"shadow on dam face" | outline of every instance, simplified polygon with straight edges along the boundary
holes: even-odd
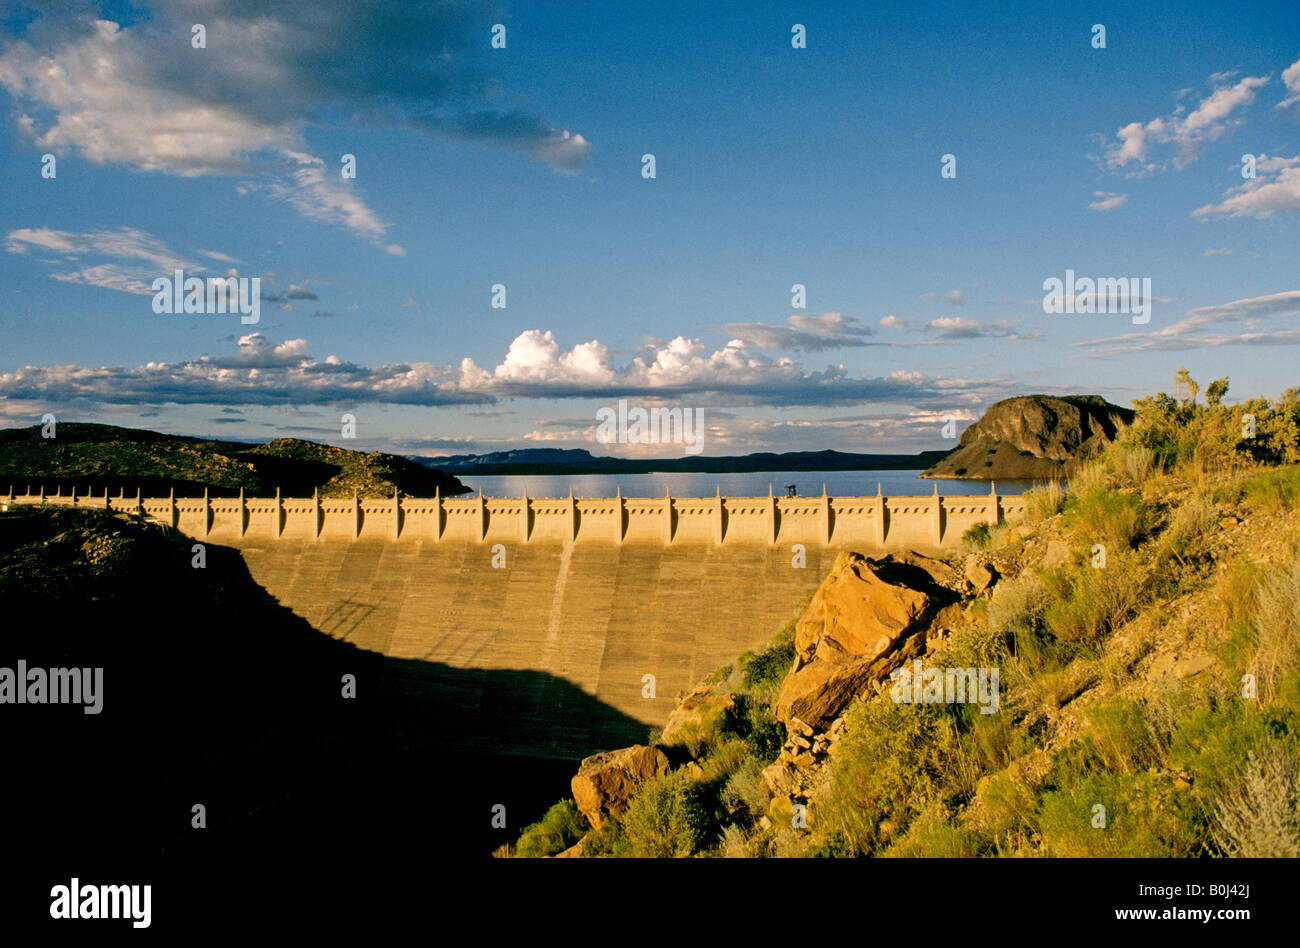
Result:
[[[444,663],[387,656],[327,637],[256,586],[238,551],[209,544],[205,569],[191,569],[191,539],[140,525],[122,526],[135,545],[119,571],[90,580],[72,555],[65,576],[54,568],[67,524],[109,517],[88,511],[72,511],[51,529],[0,530],[0,608],[7,619],[0,640],[0,668],[102,668],[102,710],[88,715],[80,705],[6,704],[3,709],[8,760],[6,850],[40,874],[49,861],[52,884],[67,882],[68,865],[85,867],[84,879],[101,863],[110,879],[137,865],[162,884],[158,868],[170,860],[223,865],[284,857],[327,861],[385,859],[408,847],[431,854],[485,856],[566,794],[577,759],[599,750],[646,741],[647,727],[557,676],[530,669],[457,668]],[[195,805],[204,807],[205,828],[193,827]],[[344,697],[345,676],[355,676],[355,697]],[[491,825],[497,806],[504,807],[506,827]]]
[[[547,543],[389,542],[380,538],[351,541],[250,537],[236,543],[254,580],[313,627],[337,639],[394,658],[440,663],[461,670],[457,680],[469,687],[489,671],[528,670],[571,685],[587,697],[649,728],[664,725],[678,695],[747,650],[762,644],[793,618],[830,569],[838,549],[806,545],[795,558],[789,546],[682,544]],[[539,753],[535,734],[546,734],[557,753],[571,755],[594,740],[605,749],[622,745],[585,726],[571,736],[573,692],[521,677],[518,695],[497,694],[481,706],[500,700],[515,724],[505,733],[491,732],[520,752]],[[488,734],[472,725],[467,734]]]

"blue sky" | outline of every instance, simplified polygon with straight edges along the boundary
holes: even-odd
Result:
[[[667,446],[596,444],[597,410],[618,400],[703,410],[707,454],[773,450],[907,451],[945,447],[943,419],[974,420],[993,400],[1024,392],[1099,393],[1119,403],[1164,387],[1182,365],[1200,379],[1232,376],[1231,400],[1296,386],[1300,309],[1300,6],[1284,2],[1119,4],[999,4],[995,15],[972,4],[923,3],[866,9],[840,4],[570,4],[246,3],[229,0],[102,4],[8,5],[0,25],[0,171],[9,184],[0,203],[0,425],[33,425],[45,414],[225,438],[301,436],[362,448],[433,454],[551,446],[629,455],[681,453]],[[259,277],[264,301],[255,327],[228,315],[157,315],[149,285],[178,265],[199,276]],[[1043,282],[1071,268],[1081,276],[1150,278],[1154,301],[1147,325],[1115,313],[1045,314]],[[356,415],[356,441],[340,440],[342,413]],[[356,155],[356,180],[340,177],[341,155]],[[807,48],[791,47],[792,25],[806,26]],[[791,306],[794,283],[807,286],[806,309]],[[205,25],[206,49],[191,46],[192,25]],[[1256,155],[1256,177],[1242,178],[1242,155]],[[42,155],[55,155],[57,176],[42,178]],[[943,155],[956,157],[956,178],[940,176]],[[493,25],[505,26],[506,48],[491,48]],[[490,306],[496,283],[506,285],[505,309]],[[645,153],[655,155],[656,178],[641,176]],[[1093,47],[1093,24],[1105,25],[1105,48]]]

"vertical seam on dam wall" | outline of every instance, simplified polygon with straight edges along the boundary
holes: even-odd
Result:
[[[549,672],[553,664],[560,637],[563,613],[563,603],[569,570],[572,563],[573,543],[565,543],[563,547],[559,563],[557,576],[553,591],[547,629],[547,635],[541,661],[541,670]]]

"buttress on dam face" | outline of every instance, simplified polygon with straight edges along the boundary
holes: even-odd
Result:
[[[1023,498],[1010,495],[942,497],[934,496],[631,498],[356,497],[348,498],[147,498],[125,494],[9,494],[8,503],[76,505],[139,514],[202,542],[237,549],[256,583],[319,631],[390,658],[419,660],[482,673],[507,670],[534,672],[509,699],[512,709],[488,706],[502,697],[460,675],[456,702],[470,712],[456,728],[455,740],[466,748],[572,759],[628,741],[572,720],[572,687],[647,727],[663,725],[678,695],[744,651],[762,644],[793,618],[844,550],[873,554],[905,549],[932,554],[957,547],[965,530],[978,523],[1013,522],[1023,516]],[[501,729],[503,712],[515,725]]]

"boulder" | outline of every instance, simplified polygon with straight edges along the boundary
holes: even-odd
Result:
[[[800,783],[799,778],[789,763],[782,761],[777,761],[763,770],[761,774],[764,783],[771,796],[792,795],[799,787]]]
[[[959,577],[957,571],[942,561],[910,550],[890,554],[878,563],[893,562],[918,569],[926,573],[932,582],[940,586],[951,588],[958,585]]]
[[[767,816],[775,827],[791,827],[793,823],[794,805],[793,800],[786,796],[776,796],[770,802]]]
[[[827,662],[845,659],[872,660],[886,653],[900,637],[914,631],[931,606],[931,600],[927,593],[880,578],[881,565],[854,552],[838,556],[831,573],[820,585],[807,610],[796,625],[795,646],[801,664],[817,658]],[[814,726],[818,723],[799,715],[803,721]]]
[[[585,835],[573,845],[557,854],[553,858],[582,858],[585,854],[587,838]]]
[[[706,692],[696,692],[686,696],[678,706],[670,715],[660,738],[661,744],[672,745],[683,743],[692,732],[700,732],[706,730],[710,722],[732,712],[735,707],[735,698],[730,694],[718,694]]]
[[[819,587],[808,608],[795,627],[796,664],[782,684],[776,703],[776,717],[786,723],[797,717],[802,725],[822,729],[857,695],[867,689],[872,681],[885,678],[893,668],[923,651],[926,629],[936,601],[926,592],[886,580],[887,566],[853,552],[839,555],[830,574]]]
[[[792,734],[796,733],[806,737],[810,737],[815,733],[813,728],[804,722],[796,716],[789,719],[787,723],[788,729]]]
[[[991,566],[972,558],[967,564],[965,571],[965,579],[973,588],[975,594],[980,595],[991,588],[998,578],[997,574]]]
[[[610,815],[619,816],[625,810],[630,797],[637,787],[645,781],[666,774],[671,767],[668,758],[658,746],[635,745],[623,749],[597,754],[583,760],[577,774],[571,779],[571,792],[578,808],[594,829],[600,829],[605,818]]]
[[[1063,540],[1056,538],[1048,540],[1042,560],[1042,567],[1051,568],[1067,564],[1072,558],[1072,554],[1068,545]]]

